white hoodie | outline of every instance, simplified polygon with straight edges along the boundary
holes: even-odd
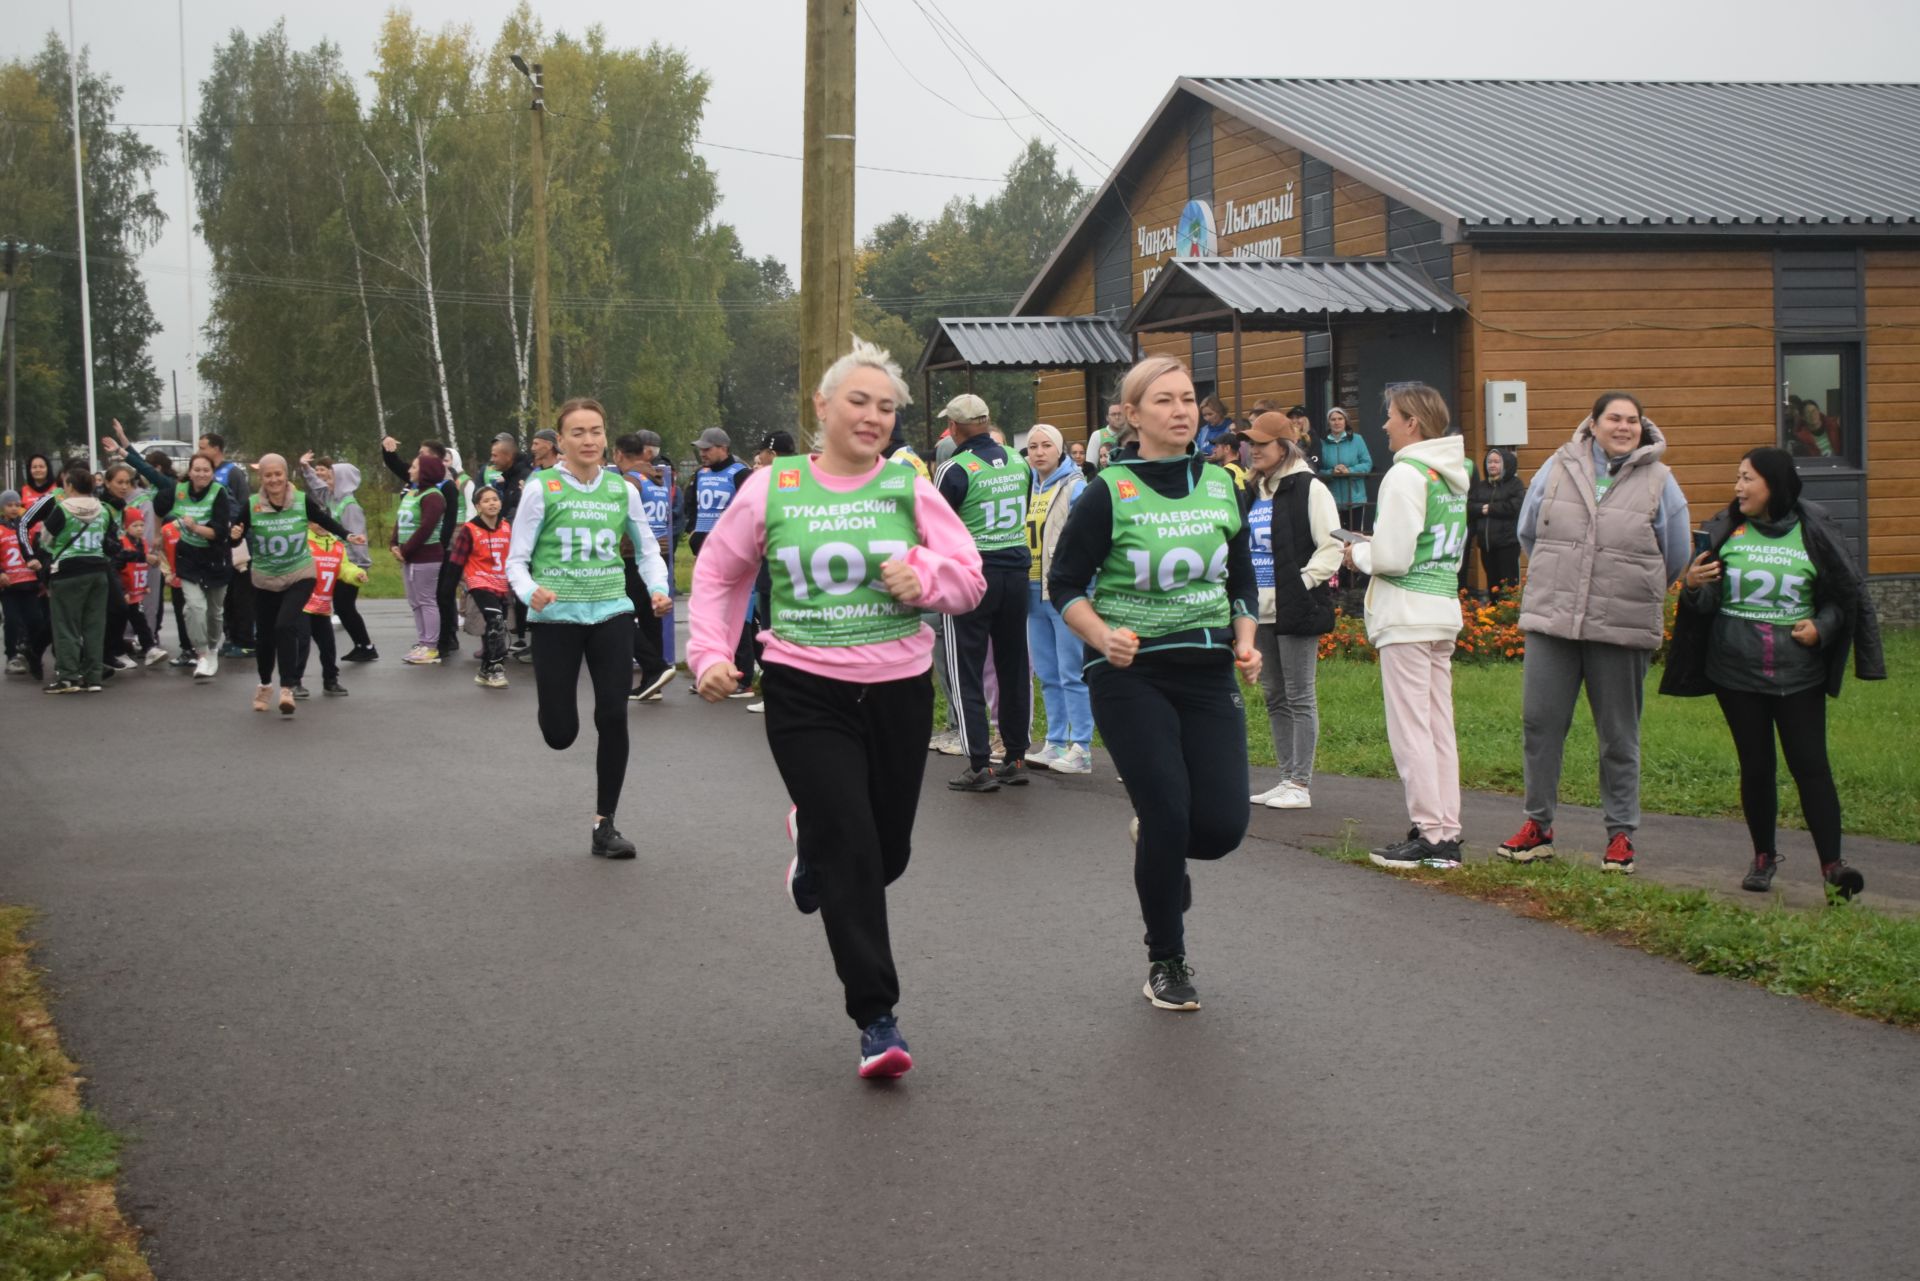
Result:
[[[1465,493],[1469,484],[1462,436],[1447,436],[1415,442],[1394,454],[1394,464],[1382,472],[1375,526],[1371,541],[1354,544],[1353,561],[1358,570],[1373,576],[1365,598],[1367,638],[1375,648],[1390,644],[1454,640],[1464,625],[1458,598],[1409,591],[1384,580],[1384,576],[1402,576],[1412,567],[1418,541],[1426,526],[1426,479],[1421,471],[1397,464],[1411,460],[1438,474],[1454,493]]]

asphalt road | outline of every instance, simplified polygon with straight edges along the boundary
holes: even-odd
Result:
[[[1920,1257],[1920,1039],[1288,847],[1290,814],[1257,815],[1254,840],[1224,864],[1197,866],[1189,943],[1206,1009],[1193,1016],[1151,1010],[1125,834],[1128,807],[1109,770],[984,796],[948,794],[932,759],[912,868],[891,899],[915,1072],[891,1088],[862,1083],[820,928],[784,901],[784,802],[754,716],[684,694],[630,711],[636,745],[621,825],[642,847],[637,862],[608,865],[585,854],[591,747],[550,754],[535,732],[530,679],[501,694],[474,687],[469,663],[405,670],[401,616],[382,606],[374,623],[387,660],[350,674],[350,698],[306,703],[290,722],[248,711],[251,677],[233,667],[210,689],[163,670],[122,680],[104,696],[50,700],[15,679],[0,694],[15,750],[0,787],[8,824],[0,898],[36,905],[57,1022],[107,1120],[131,1136],[121,1193],[163,1281],[239,1278],[1562,1277],[1912,1277]]]

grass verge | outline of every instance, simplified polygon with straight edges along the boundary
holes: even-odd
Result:
[[[120,1216],[113,1192],[119,1140],[92,1114],[79,1105],[77,1072],[58,1044],[22,934],[31,917],[24,909],[0,906],[0,1281],[153,1281],[134,1231]]]
[[[1802,912],[1773,905],[1758,911],[1699,890],[1678,889],[1637,878],[1610,876],[1591,866],[1559,862],[1521,867],[1495,860],[1467,864],[1453,871],[1421,870],[1391,873],[1462,896],[1499,904],[1525,916],[1556,922],[1679,961],[1700,972],[1747,980],[1775,993],[1800,996],[1846,1012],[1908,1028],[1920,1026],[1920,919],[1887,916],[1856,904],[1833,903],[1827,910]],[[1318,851],[1333,859],[1372,867],[1349,831],[1340,848]]]

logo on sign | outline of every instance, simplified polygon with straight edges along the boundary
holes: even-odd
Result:
[[[1138,491],[1133,482],[1127,479],[1120,479],[1116,486],[1118,494],[1122,502],[1133,501],[1138,498]]]
[[[800,472],[796,469],[780,471],[778,475],[778,489],[783,490],[791,490],[800,488]]]
[[[1193,198],[1184,208],[1179,219],[1176,252],[1181,258],[1215,257],[1217,249],[1215,220],[1210,202]]]

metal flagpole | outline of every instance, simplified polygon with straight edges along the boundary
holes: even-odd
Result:
[[[78,49],[75,40],[74,0],[68,0],[69,30],[70,101],[72,117],[80,273],[80,304],[83,350],[83,376],[86,418],[84,429],[86,437],[90,469],[98,471],[98,440],[96,436],[93,356],[90,312],[80,112],[78,90]]]
[[[192,238],[193,234],[187,68],[184,17],[184,0],[178,0],[180,59],[181,111],[180,139],[186,266],[188,400],[196,409],[196,431],[182,438],[195,441],[200,430],[197,371],[197,327],[194,306]],[[182,430],[177,403],[175,433]]]

